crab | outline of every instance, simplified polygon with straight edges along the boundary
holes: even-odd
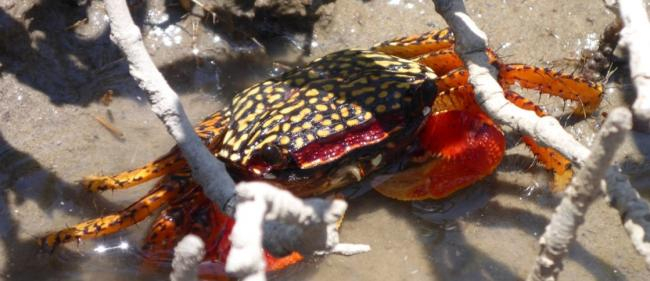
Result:
[[[441,199],[493,173],[505,154],[505,137],[499,126],[484,113],[474,99],[474,94],[461,60],[453,50],[454,38],[450,31],[443,29],[421,34],[394,39],[365,50],[343,50],[325,56],[281,76],[257,84],[235,95],[230,106],[211,115],[194,129],[213,154],[226,163],[228,170],[236,181],[260,180],[269,182],[302,197],[319,195],[355,183],[382,172],[392,163],[402,161],[401,170],[373,188],[383,195],[400,200]],[[235,222],[204,196],[200,186],[192,179],[189,168],[178,148],[173,148],[169,153],[144,166],[112,176],[90,176],[81,181],[84,187],[93,192],[129,188],[158,177],[163,177],[144,197],[121,211],[84,222],[41,238],[42,245],[53,248],[62,243],[112,234],[139,222],[162,208],[144,243],[144,251],[151,260],[169,261],[174,246],[185,234],[193,233],[205,240],[207,247],[206,261],[224,264],[230,246],[228,236]],[[576,102],[575,114],[588,116],[600,105],[602,88],[600,84],[548,69],[500,62],[493,51],[487,50],[489,61],[499,70],[498,81],[507,89],[513,84]],[[556,189],[561,189],[572,177],[571,162],[552,149],[538,144],[529,136],[521,137],[542,165],[553,172]],[[505,97],[516,105],[540,116],[546,115],[543,109],[511,90],[506,90]],[[268,270],[283,268],[300,260],[301,255],[293,253],[284,257],[267,256]]]

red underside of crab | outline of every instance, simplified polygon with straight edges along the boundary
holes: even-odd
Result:
[[[431,169],[429,175],[430,184],[428,191],[433,197],[442,198],[459,189],[463,188],[492,173],[501,160],[505,150],[505,141],[503,133],[496,127],[487,116],[460,111],[451,111],[434,115],[429,118],[420,136],[420,143],[429,151],[436,152],[438,156],[446,161],[446,165],[435,165],[437,169]]]
[[[465,111],[453,110],[436,113],[429,117],[419,135],[420,144],[432,157],[405,172],[399,173],[388,180],[376,189],[384,195],[398,199],[415,199],[443,198],[458,190],[468,186],[493,172],[500,162],[504,154],[505,148],[505,140],[503,134],[488,117],[481,113],[474,113]]]
[[[234,220],[227,216],[217,209],[213,207],[213,211],[216,219],[214,223],[217,227],[213,228],[211,235],[205,240],[208,246],[206,250],[206,255],[205,259],[207,263],[223,265],[225,262],[230,250],[231,244],[229,239],[227,239],[232,231],[234,224]],[[284,257],[276,257],[265,251],[264,253],[267,264],[267,270],[274,271],[286,267],[287,265],[295,263],[302,260],[302,256],[297,253],[292,253]],[[214,207],[214,203],[209,205]]]
[[[201,280],[231,280],[226,277],[225,268],[225,264],[231,247],[231,243],[229,238],[235,223],[234,219],[226,215],[199,190],[196,190],[187,196],[193,198],[191,206],[184,205],[186,217],[182,218],[177,218],[168,222],[175,226],[169,227],[158,233],[161,236],[172,236],[174,235],[192,233],[200,237],[204,242],[206,246],[206,253],[204,259],[199,268],[199,276]],[[162,261],[164,263],[170,262],[172,253],[168,247],[157,244],[151,244],[152,248],[148,248],[144,253],[146,258],[145,263],[145,267],[156,268],[157,263]],[[276,257],[265,251],[264,253],[267,266],[267,270],[272,271],[282,269],[303,259],[301,255],[295,252],[283,257]],[[208,225],[201,225],[190,220],[199,211],[208,218],[204,222]]]

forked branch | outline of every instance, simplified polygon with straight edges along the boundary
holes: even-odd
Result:
[[[589,150],[564,130],[555,118],[548,116],[540,118],[530,111],[521,109],[507,101],[503,95],[503,90],[495,79],[497,73],[495,68],[489,64],[485,52],[487,41],[486,35],[476,26],[467,13],[462,0],[433,0],[437,11],[445,20],[456,37],[456,51],[462,58],[469,72],[470,82],[474,88],[477,101],[485,112],[501,124],[509,126],[527,135],[535,137],[541,144],[553,148],[569,159],[578,167],[582,167],[590,154]],[[607,194],[612,206],[618,210],[627,231],[638,252],[645,257],[647,265],[650,266],[650,237],[650,221],[644,218],[650,217],[647,203],[636,196],[629,195],[636,193],[627,178],[616,171],[610,169],[606,176],[607,183],[616,183],[616,192],[608,185]],[[626,194],[631,196],[621,196]]]

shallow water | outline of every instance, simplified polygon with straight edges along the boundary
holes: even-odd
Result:
[[[145,98],[130,80],[118,53],[106,46],[93,45],[85,56],[79,51],[87,47],[85,42],[67,43],[73,36],[48,31],[61,30],[86,14],[91,24],[77,34],[90,34],[102,28],[102,15],[95,15],[97,7],[92,7],[85,13],[69,12],[61,23],[46,10],[63,8],[50,3],[32,7],[26,15],[36,18],[30,27],[14,37],[17,45],[24,43],[25,65],[9,60],[14,53],[0,54],[0,62],[6,66],[0,78],[0,213],[0,270],[6,280],[150,280],[163,278],[167,272],[143,272],[139,265],[138,246],[148,226],[146,221],[116,235],[61,247],[51,254],[39,251],[34,239],[50,231],[120,209],[146,192],[147,186],[95,195],[80,191],[75,182],[86,175],[114,173],[140,165],[167,151],[172,143],[161,124],[151,113]],[[372,252],[351,257],[332,256],[313,259],[272,276],[279,280],[457,280],[515,280],[524,277],[532,265],[538,249],[537,242],[558,199],[546,190],[548,176],[537,168],[529,169],[532,159],[520,145],[511,150],[496,174],[452,199],[418,205],[390,200],[371,192],[351,201],[341,235],[343,242],[371,244]],[[274,58],[265,57],[257,44],[244,40],[232,41],[224,34],[208,31],[193,44],[188,25],[178,30],[153,21],[147,28],[152,31],[146,41],[156,60],[181,96],[182,101],[192,120],[196,121],[222,107],[235,91],[280,71],[303,46],[305,35],[283,34],[264,41]],[[610,21],[611,17],[597,1],[566,1],[467,1],[469,12],[490,37],[492,46],[510,62],[524,62],[541,66],[557,65],[563,59],[571,56]],[[421,32],[444,25],[429,1],[391,1],[339,1],[327,7],[327,16],[313,26],[310,59],[342,48],[365,47],[392,37]],[[615,213],[599,200],[589,212],[573,246],[561,277],[567,280],[644,280],[649,273],[630,245]],[[588,142],[599,118],[572,125],[569,131]],[[96,122],[95,117],[105,118],[124,133],[124,139],[117,138]],[[108,107],[97,101],[108,88],[116,91],[115,97]],[[20,2],[11,8],[4,6],[2,22],[22,8]],[[620,98],[607,97],[606,108],[622,103]],[[647,174],[647,164],[641,156],[638,175]],[[551,98],[540,101],[549,108],[556,105]],[[76,67],[74,56],[90,69]],[[28,38],[38,43],[32,53]],[[237,51],[235,56],[222,55],[230,50]],[[47,60],[38,56],[53,56],[61,59]],[[648,196],[647,183],[640,192]],[[200,60],[191,53],[197,47]],[[171,10],[172,19],[181,12]]]

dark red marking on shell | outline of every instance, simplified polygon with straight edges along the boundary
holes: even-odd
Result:
[[[388,133],[382,125],[377,120],[373,120],[366,125],[357,127],[346,131],[329,138],[324,142],[312,142],[303,148],[292,153],[293,157],[300,166],[305,166],[306,163],[315,164],[321,162],[328,162],[339,158],[347,152],[358,148],[377,143],[383,140],[387,137]]]

